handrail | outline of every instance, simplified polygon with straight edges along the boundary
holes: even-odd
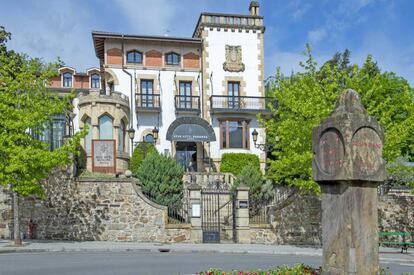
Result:
[[[136,106],[138,108],[152,109],[156,109],[160,108],[160,94],[151,94],[137,93],[135,94]]]
[[[175,98],[175,106],[176,110],[193,110],[199,111],[200,109],[200,96],[186,95],[176,95]]]

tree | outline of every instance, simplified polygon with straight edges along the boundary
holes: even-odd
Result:
[[[144,142],[140,142],[135,148],[133,152],[133,154],[130,160],[129,168],[134,176],[136,177],[137,176],[137,172],[145,157],[149,154],[154,153],[158,153],[155,147],[152,143]]]
[[[182,178],[184,174],[184,170],[175,160],[168,156],[151,153],[147,155],[138,169],[137,173],[137,177],[140,181],[143,193],[145,194],[158,204],[164,205],[178,210],[182,205],[183,189]]]
[[[319,187],[312,179],[312,129],[320,123],[334,108],[337,96],[346,88],[354,89],[360,94],[362,101],[370,116],[376,117],[380,123],[384,126],[386,138],[383,153],[384,159],[390,163],[400,156],[408,156],[412,160],[414,156],[414,135],[412,135],[414,128],[414,91],[404,79],[391,72],[381,72],[370,54],[366,59],[362,67],[355,65],[348,65],[349,55],[335,55],[332,61],[328,61],[318,70],[317,65],[312,56],[310,48],[308,44],[305,54],[307,58],[305,63],[300,63],[303,71],[286,78],[277,70],[275,79],[270,95],[274,101],[278,101],[277,108],[270,106],[273,116],[271,120],[266,121],[262,120],[266,127],[269,142],[276,141],[272,153],[274,160],[270,161],[269,177],[278,183],[298,186],[303,189],[308,189],[319,191]]]
[[[34,137],[42,134],[46,126],[51,120],[53,115],[64,114],[66,110],[72,110],[69,98],[61,99],[47,89],[49,79],[57,74],[57,67],[60,63],[45,64],[39,59],[33,58],[7,49],[6,42],[11,38],[11,34],[5,31],[4,27],[0,27],[0,184],[5,186],[9,185],[14,193],[23,196],[34,195],[45,196],[40,182],[46,179],[55,167],[67,164],[71,161],[71,155],[78,150],[80,138],[85,134],[82,132],[67,140],[63,146],[53,151],[49,151],[48,145]],[[17,196],[15,196],[15,205],[17,205]],[[15,234],[15,239],[20,237]],[[15,222],[19,221],[15,218]]]

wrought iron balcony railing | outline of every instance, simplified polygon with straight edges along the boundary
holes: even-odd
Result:
[[[214,95],[210,97],[210,101],[211,111],[215,113],[226,112],[256,113],[261,112],[271,112],[267,106],[268,102],[269,102],[270,98],[266,97],[240,96],[230,96],[218,95]]]
[[[200,97],[198,96],[190,96],[176,95],[175,98],[175,106],[176,112],[190,112],[199,113],[200,111]]]
[[[145,94],[140,93],[136,94],[136,111],[139,112],[139,111],[146,112],[159,112],[161,109],[160,99],[160,95],[158,94]]]

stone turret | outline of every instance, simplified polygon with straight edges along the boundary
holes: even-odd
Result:
[[[258,1],[251,1],[250,5],[249,6],[249,11],[251,16],[259,16],[259,8],[260,6]]]

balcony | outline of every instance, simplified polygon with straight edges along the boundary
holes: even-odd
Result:
[[[198,96],[188,96],[176,95],[175,98],[175,109],[177,114],[194,114],[198,115],[200,112],[200,97]]]
[[[125,95],[120,92],[112,92],[107,94],[103,91],[98,89],[88,89],[90,90],[81,91],[78,95],[79,101],[78,105],[81,106],[86,104],[90,104],[94,102],[96,103],[117,104],[124,106],[129,109],[129,98]]]
[[[268,102],[270,102],[270,98],[266,97],[240,96],[232,96],[214,95],[210,97],[211,114],[255,114],[259,113],[270,114],[270,110],[267,106]]]
[[[139,112],[150,112],[148,113],[154,112],[156,113],[161,111],[160,96],[160,94],[143,94],[139,93],[135,95],[136,103],[136,111]]]

